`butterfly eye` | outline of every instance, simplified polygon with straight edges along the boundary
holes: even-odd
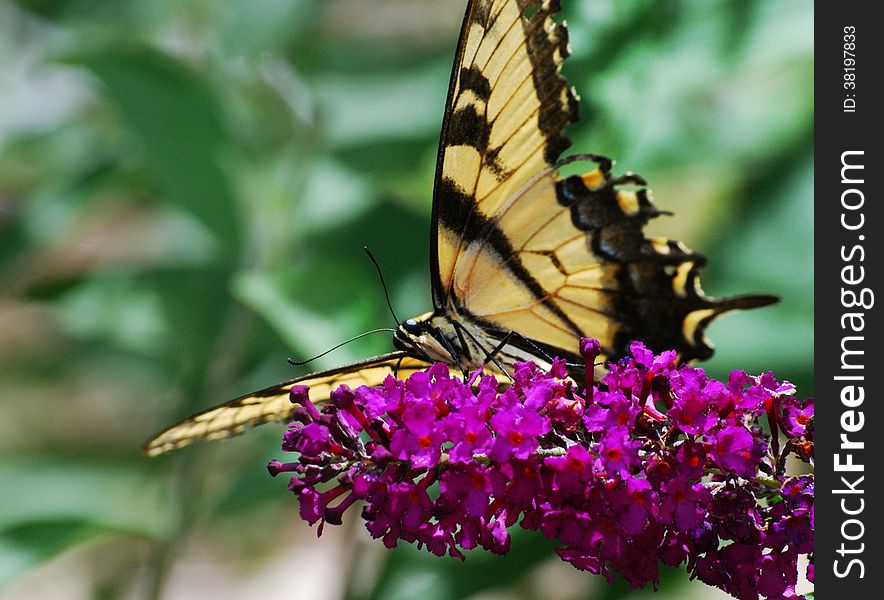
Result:
[[[402,325],[403,328],[408,334],[416,336],[423,333],[423,328],[421,324],[414,319],[407,319]]]

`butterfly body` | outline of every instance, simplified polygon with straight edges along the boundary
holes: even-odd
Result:
[[[715,300],[704,295],[698,280],[705,258],[676,241],[645,237],[643,229],[648,220],[660,215],[642,178],[629,172],[614,177],[612,160],[595,154],[559,155],[571,145],[563,130],[578,118],[578,97],[559,71],[569,52],[567,27],[553,19],[559,2],[530,0],[469,0],[451,76],[438,153],[431,223],[430,250],[433,311],[401,323],[392,338],[396,351],[328,371],[310,374],[246,395],[193,416],[161,432],[147,443],[144,452],[153,456],[204,439],[230,437],[253,425],[290,416],[289,390],[295,385],[309,385],[313,402],[322,402],[336,385],[378,385],[389,375],[402,378],[439,360],[465,374],[484,367],[505,383],[514,362],[530,360],[546,368],[554,356],[578,364],[577,343],[580,337],[598,338],[602,351],[599,361],[624,356],[632,339],[642,339],[652,350],[676,349],[683,360],[704,359],[713,353],[703,330],[717,316],[731,309],[760,307],[777,299],[767,296],[742,296]],[[584,175],[563,176],[560,169],[575,162],[588,165]]]
[[[530,344],[530,340],[521,340],[516,332],[501,332],[487,329],[473,319],[460,317],[445,313],[430,313],[406,321],[398,328],[394,337],[394,346],[412,357],[430,362],[446,362],[466,376],[476,370],[483,369],[505,377],[509,375],[515,362],[532,360],[543,368],[550,366],[547,358],[535,348],[533,352],[519,346],[519,342]]]

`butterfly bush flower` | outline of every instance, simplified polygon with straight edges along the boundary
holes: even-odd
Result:
[[[281,448],[297,456],[290,462],[270,461],[269,472],[291,474],[289,489],[300,499],[300,516],[311,524],[339,524],[348,508],[360,503],[368,532],[391,549],[401,541],[416,544],[437,555],[464,558],[463,551],[480,547],[500,554],[509,550],[511,526],[538,531],[561,544],[556,553],[577,568],[604,575],[611,582],[618,573],[634,587],[657,586],[659,564],[684,566],[693,577],[741,599],[802,598],[796,592],[799,555],[811,556],[808,578],[813,581],[813,475],[786,475],[786,460],[790,457],[813,464],[813,399],[797,400],[794,386],[767,373],[756,377],[734,370],[726,383],[710,379],[701,368],[677,364],[675,351],[654,354],[640,343],[633,343],[630,356],[613,365],[599,382],[581,391],[567,375],[565,361],[555,360],[548,373],[531,363],[516,363],[511,386],[501,393],[496,377],[476,372],[466,381],[449,373],[448,365],[438,363],[401,381],[389,376],[381,387],[338,388],[321,410],[310,401],[307,387],[292,388],[293,418]],[[589,382],[600,347],[596,339],[579,341]]]

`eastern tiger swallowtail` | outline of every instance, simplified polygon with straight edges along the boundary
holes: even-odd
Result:
[[[580,363],[576,350],[578,336],[598,338],[604,354],[599,360],[621,357],[632,339],[642,339],[652,350],[676,349],[683,360],[707,358],[713,352],[703,333],[710,321],[727,310],[763,306],[776,300],[765,295],[712,299],[702,294],[698,273],[706,259],[679,242],[643,236],[645,222],[659,214],[641,177],[631,173],[613,177],[611,160],[591,153],[559,158],[571,144],[563,129],[578,118],[578,97],[559,71],[569,52],[566,24],[552,19],[559,7],[555,0],[470,0],[463,22],[450,81],[439,146],[433,196],[430,255],[433,311],[402,322],[393,338],[396,351],[327,371],[307,375],[249,394],[200,413],[166,429],[146,443],[144,452],[154,456],[199,440],[230,437],[253,425],[290,416],[289,390],[294,384],[310,386],[312,400],[322,402],[337,385],[378,385],[390,373],[402,378],[439,360],[465,372],[485,366],[501,375],[516,361],[531,360],[546,366],[553,355]],[[560,174],[560,167],[580,160],[593,166],[583,176]]]

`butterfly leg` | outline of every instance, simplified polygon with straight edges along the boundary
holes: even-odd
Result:
[[[514,337],[515,332],[511,330],[510,332],[506,334],[502,340],[489,352],[487,352],[483,364],[487,365],[490,362],[494,360],[494,356],[500,352],[509,342],[512,337]]]
[[[489,356],[492,356],[500,352],[503,348],[511,339],[516,338],[532,348],[537,354],[547,360],[551,364],[554,358],[546,351],[531,340],[518,332],[513,330],[511,330],[492,351]],[[488,359],[486,359],[487,364]]]
[[[490,361],[500,371],[504,374],[512,381],[512,378],[508,371],[494,358],[494,354],[498,353],[506,343],[499,344],[495,349],[490,352],[476,339],[476,337],[459,322],[455,320],[453,323],[454,328],[458,335],[465,353],[469,357],[471,354],[463,336],[465,334],[481,351],[486,356],[482,365],[487,365]]]
[[[538,355],[543,357],[547,362],[552,363],[554,359],[549,353],[528,338],[516,331],[510,331],[501,341],[490,354],[492,356],[500,351],[511,339],[516,338],[520,340],[535,351]],[[565,365],[567,369],[581,369],[585,368],[584,363],[566,361]]]
[[[460,361],[460,356],[455,350],[451,344],[450,340],[437,329],[432,327],[432,331],[436,334],[432,336],[440,343],[451,358],[455,366],[460,370],[465,381],[467,380],[469,374]],[[457,329],[458,322],[455,322],[455,329],[457,332],[460,339],[461,345],[465,352],[467,358],[469,358],[469,351],[465,344],[460,332]]]

